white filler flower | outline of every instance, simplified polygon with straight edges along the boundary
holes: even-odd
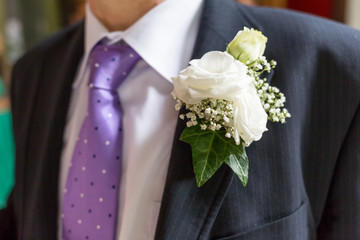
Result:
[[[239,136],[244,142],[247,147],[252,141],[256,141],[261,138],[264,131],[266,131],[267,115],[263,108],[252,78],[247,74],[248,70],[247,66],[234,58],[226,52],[212,51],[207,53],[200,59],[195,59],[190,62],[190,66],[183,70],[179,76],[172,78],[174,85],[173,95],[182,101],[187,104],[195,104],[207,98],[222,99],[232,102],[234,110],[234,118],[231,122],[235,131],[234,138],[238,144],[240,141]]]

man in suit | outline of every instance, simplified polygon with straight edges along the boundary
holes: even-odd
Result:
[[[87,12],[86,27],[82,22],[65,30],[31,50],[15,65],[12,83],[12,97],[17,163],[15,188],[9,200],[7,209],[0,214],[0,239],[59,239],[64,229],[63,203],[65,186],[81,124],[86,116],[83,103],[87,100],[88,55],[99,40],[108,45],[123,41],[136,51],[141,59],[117,91],[124,113],[123,119],[124,137],[116,230],[117,239],[274,239],[351,239],[360,239],[360,111],[359,107],[360,99],[360,33],[342,25],[312,16],[281,10],[244,6],[232,0],[178,1],[167,0],[162,3],[151,1],[89,0],[90,7]],[[269,82],[287,95],[287,106],[293,117],[284,125],[268,123],[268,130],[259,142],[253,143],[247,150],[250,163],[248,186],[244,187],[227,166],[222,166],[204,186],[197,188],[192,167],[190,146],[178,139],[185,125],[172,110],[172,99],[167,97],[172,87],[166,79],[185,66],[189,58],[199,58],[210,50],[225,50],[227,44],[243,26],[260,30],[269,39],[264,56],[278,62],[277,68],[267,76]],[[91,239],[87,236],[72,238],[68,233],[65,239]],[[106,31],[122,30],[115,34]]]

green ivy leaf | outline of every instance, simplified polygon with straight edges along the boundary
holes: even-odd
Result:
[[[234,172],[238,177],[242,183],[244,187],[247,185],[248,179],[248,171],[249,165],[248,160],[244,147],[241,148],[243,148],[242,153],[235,154],[231,154],[225,161],[225,162]]]
[[[241,145],[236,145],[234,140],[225,137],[225,130],[214,131],[208,130],[201,130],[199,125],[192,127],[186,127],[183,131],[180,137],[180,140],[190,144],[192,150],[193,164],[196,181],[198,187],[202,186],[205,182],[211,178],[224,162],[232,169],[239,178],[244,186],[246,186],[248,177],[248,159],[244,147]]]

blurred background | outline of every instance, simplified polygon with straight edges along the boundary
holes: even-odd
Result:
[[[12,134],[10,106],[8,98],[8,91],[10,83],[10,75],[12,66],[21,55],[27,50],[42,39],[65,26],[83,18],[84,14],[84,0],[0,0],[0,209],[5,207],[7,197],[13,186],[14,178],[14,150]],[[256,5],[291,9],[299,11],[306,12],[347,24],[355,28],[360,29],[360,0],[236,0],[239,2],[250,5]]]

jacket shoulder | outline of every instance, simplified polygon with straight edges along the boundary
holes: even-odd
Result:
[[[34,82],[39,76],[41,74],[41,70],[44,65],[44,62],[49,61],[53,61],[58,57],[56,53],[67,51],[71,43],[75,39],[84,39],[77,36],[83,35],[84,23],[83,21],[74,24],[67,27],[55,34],[47,38],[34,46],[23,55],[15,64],[12,71],[11,82],[11,88],[12,106],[16,102],[14,97],[23,95],[24,91],[26,92],[30,91]]]
[[[65,53],[69,51],[73,51],[74,47],[73,48],[74,42],[83,41],[83,22],[78,23],[70,26],[47,38],[33,47],[28,51],[17,61],[12,70],[10,95],[14,122],[14,126],[16,126],[19,119],[18,114],[23,114],[23,105],[34,100],[36,98],[38,82],[42,77],[43,71],[45,66],[51,64],[53,66],[59,65],[57,62],[61,63]],[[76,45],[80,46],[83,44],[78,44]],[[60,64],[59,68],[62,68]]]
[[[38,43],[26,52],[15,64],[14,69],[19,69],[19,68],[23,69],[30,68],[30,69],[34,67],[39,66],[39,63],[43,60],[45,56],[51,54],[54,49],[66,48],[67,44],[75,35],[80,33],[83,34],[84,22],[80,21],[61,30],[53,35],[46,38],[42,41]]]
[[[345,79],[347,79],[360,87],[360,68],[357,66],[360,61],[360,31],[340,23],[330,20],[312,15],[289,10],[260,7],[246,7],[246,13],[248,18],[254,19],[256,24],[268,39],[266,54],[271,58],[281,61],[286,65],[294,64],[298,64],[302,61],[307,61],[315,64],[319,64],[321,59],[321,66],[333,66],[339,69],[339,74],[343,74]],[[238,8],[243,8],[243,5]]]
[[[262,28],[263,33],[269,38],[269,43],[271,43],[286,47],[302,49],[302,47],[311,48],[317,51],[325,51],[339,59],[347,61],[347,59],[351,58],[360,60],[360,48],[358,47],[360,43],[360,31],[357,30],[345,25],[334,21],[309,14],[289,10],[261,7],[253,7],[249,9],[249,14],[255,19]]]

